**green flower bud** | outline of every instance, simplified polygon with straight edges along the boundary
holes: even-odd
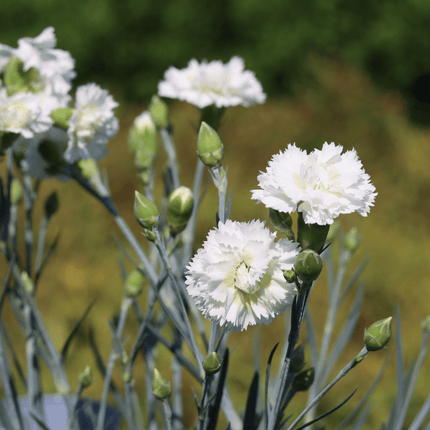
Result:
[[[168,210],[167,217],[170,227],[176,232],[180,232],[185,228],[188,221],[191,215],[194,205],[193,193],[190,189],[184,186],[181,186],[173,191],[169,197],[168,202]]]
[[[23,282],[25,286],[25,288],[29,294],[33,294],[34,290],[34,284],[32,280],[29,276],[27,272],[23,271],[21,274],[21,279]]]
[[[292,269],[291,269],[283,271],[283,273],[284,279],[289,283],[295,283],[297,278],[296,272]]]
[[[79,374],[79,380],[82,386],[82,388],[85,388],[91,385],[94,381],[94,380],[91,368],[90,366],[86,366],[84,370]]]
[[[135,163],[139,170],[145,168],[147,168],[153,164],[158,152],[158,134],[156,128],[149,111],[145,111],[135,119],[132,126],[129,131],[128,142],[129,149],[134,155],[135,159]]]
[[[59,204],[56,192],[54,192],[46,199],[45,204],[45,214],[48,219],[50,219],[55,213],[58,210]]]
[[[269,216],[269,220],[273,228],[280,233],[285,234],[289,240],[294,240],[294,233],[291,227],[292,225],[292,219],[290,214],[277,211],[278,210],[270,209]]]
[[[312,249],[319,254],[323,250],[326,238],[329,231],[330,225],[306,224],[304,221],[303,216],[301,212],[299,212],[298,217],[298,225],[297,240],[300,245],[302,249]]]
[[[145,278],[139,270],[133,270],[128,276],[126,280],[125,287],[125,296],[132,298],[137,297],[143,290],[145,283]]]
[[[205,372],[207,375],[211,375],[215,374],[219,371],[221,367],[222,361],[220,357],[216,352],[211,352],[205,359],[202,364],[203,364],[203,368]]]
[[[354,227],[349,230],[344,239],[344,245],[346,249],[353,253],[356,251],[362,240],[362,235],[359,234],[357,229],[358,228]]]
[[[159,212],[157,206],[150,200],[142,194],[135,190],[134,215],[140,225],[146,229],[151,230],[153,226],[157,226],[159,218]]]
[[[168,124],[168,108],[166,103],[156,95],[154,95],[151,100],[150,104],[148,108],[155,126],[159,128],[166,128]]]
[[[89,159],[82,159],[78,161],[78,165],[82,175],[85,179],[90,180],[99,174],[98,166],[96,161],[91,158],[87,158]]]
[[[295,373],[300,371],[304,366],[305,365],[304,354],[304,346],[303,344],[294,349],[294,351],[291,359],[290,366],[291,371]]]
[[[153,393],[158,400],[163,400],[167,398],[170,394],[171,392],[171,384],[166,379],[162,377],[158,370],[156,368],[154,369],[152,387]]]
[[[421,323],[421,327],[424,332],[426,332],[430,333],[430,316],[429,314]]]
[[[51,112],[50,116],[54,122],[54,124],[62,128],[67,130],[69,127],[69,121],[75,110],[75,109],[67,107],[63,107],[65,108],[58,108],[55,110]]]
[[[315,375],[314,368],[310,368],[308,369],[303,371],[296,375],[294,379],[292,384],[294,389],[297,391],[307,391],[311,386],[313,384]]]
[[[206,123],[202,122],[199,130],[197,144],[197,152],[202,162],[206,165],[210,167],[214,167],[218,165],[221,161],[223,157],[223,145],[221,141],[217,132]]]
[[[389,341],[392,335],[391,324],[392,316],[387,318],[376,322],[371,325],[369,329],[365,329],[364,341],[366,348],[370,351],[376,351],[385,347],[385,346]]]
[[[297,275],[302,281],[307,282],[311,282],[317,279],[322,270],[323,266],[322,259],[318,253],[311,249],[306,249],[299,253],[296,259],[294,266],[295,271]]]
[[[11,203],[16,206],[22,200],[24,191],[21,183],[18,179],[14,178],[13,179],[11,183],[10,196]]]

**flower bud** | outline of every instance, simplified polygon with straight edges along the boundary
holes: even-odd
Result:
[[[10,200],[13,205],[17,205],[22,200],[24,191],[21,183],[18,179],[14,178],[13,179],[11,183],[10,196]]]
[[[54,122],[54,124],[66,130],[69,128],[69,121],[75,110],[75,109],[67,107],[62,107],[64,108],[58,108],[51,112],[50,116]]]
[[[91,385],[94,381],[94,380],[91,368],[90,366],[86,366],[84,370],[79,374],[79,380],[82,386],[82,388],[85,388]]]
[[[304,347],[302,343],[301,345],[297,347],[294,351],[291,359],[290,366],[291,371],[295,373],[300,371],[303,367],[305,365],[304,354]]]
[[[21,274],[21,279],[23,282],[25,286],[25,288],[29,294],[33,294],[34,290],[34,284],[32,280],[26,271],[23,271]]]
[[[357,229],[358,228],[354,227],[349,230],[344,239],[344,245],[346,249],[353,253],[356,251],[362,240],[362,235],[359,234]]]
[[[150,200],[142,194],[135,190],[134,215],[138,222],[142,227],[146,229],[151,230],[153,226],[157,226],[159,218],[159,212],[157,206]]]
[[[306,249],[299,253],[296,259],[294,266],[295,271],[297,275],[302,281],[307,282],[311,282],[317,279],[322,270],[323,266],[322,259],[318,253],[311,249]]]
[[[283,271],[283,276],[287,283],[295,283],[297,278],[296,272],[292,269],[287,270]]]
[[[205,372],[207,375],[211,375],[215,374],[219,371],[221,367],[222,361],[219,355],[214,351],[207,356],[203,362],[203,368]]]
[[[139,270],[133,270],[128,276],[126,280],[125,287],[125,294],[127,297],[134,298],[138,296],[142,291],[144,287],[145,282],[145,278]]]
[[[158,370],[156,368],[154,369],[152,387],[153,393],[158,400],[163,400],[167,398],[170,394],[171,392],[171,384],[166,379],[162,377]]]
[[[168,124],[168,108],[166,103],[156,95],[154,95],[151,100],[150,104],[148,108],[155,126],[159,128],[166,128]]]
[[[169,197],[168,202],[168,210],[167,217],[169,224],[175,232],[180,232],[185,228],[193,210],[194,202],[192,191],[189,188],[182,186],[174,190]]]
[[[294,240],[294,234],[291,227],[292,225],[292,219],[290,214],[277,211],[278,210],[270,209],[269,216],[269,220],[273,228],[280,233],[285,234],[289,240]]]
[[[206,165],[210,167],[214,167],[218,165],[221,161],[223,157],[223,145],[221,141],[217,132],[206,123],[203,121],[201,124],[198,135],[197,146],[197,152],[202,162]]]
[[[312,249],[318,253],[319,253],[323,250],[326,238],[329,231],[330,225],[308,224],[305,223],[301,211],[298,214],[298,225],[297,240],[300,245],[302,249]]]
[[[294,389],[297,391],[306,391],[310,388],[314,381],[315,371],[314,373],[314,368],[310,368],[308,369],[303,371],[296,375],[294,379],[292,384]]]
[[[385,347],[392,335],[391,324],[392,316],[387,318],[376,322],[371,325],[369,329],[365,329],[364,341],[366,348],[370,351],[376,351]]]
[[[421,327],[424,332],[430,333],[430,316],[429,314],[421,323]]]
[[[96,161],[91,158],[87,158],[89,159],[82,159],[78,161],[78,165],[80,169],[81,173],[85,179],[90,180],[99,174],[98,166]]]
[[[45,214],[48,219],[49,219],[57,212],[59,205],[59,204],[56,192],[54,192],[46,199],[45,204]]]

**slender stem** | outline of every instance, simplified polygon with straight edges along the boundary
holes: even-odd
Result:
[[[164,410],[165,414],[166,421],[167,427],[168,430],[172,430],[172,410],[169,403],[168,399],[167,398],[162,400]]]
[[[170,134],[166,128],[161,128],[160,133],[165,151],[167,155],[169,164],[170,170],[172,174],[173,185],[174,189],[178,188],[180,185],[178,164],[177,160],[177,156],[173,140]]]
[[[40,223],[38,239],[37,248],[37,250],[35,262],[35,269],[34,269],[36,274],[39,273],[40,268],[42,264],[44,247],[45,243],[46,232],[49,221],[48,217],[45,215],[42,219]]]
[[[293,430],[296,426],[312,407],[316,405],[325,394],[343,377],[352,369],[365,358],[368,351],[366,347],[364,347],[357,356],[346,365],[339,373],[312,401],[303,411],[297,418],[288,428],[287,430]]]

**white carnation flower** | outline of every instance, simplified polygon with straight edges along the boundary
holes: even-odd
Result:
[[[290,144],[285,151],[273,156],[266,171],[258,176],[260,190],[252,190],[252,198],[264,203],[268,207],[283,212],[291,213],[297,210],[302,213],[305,223],[323,225],[330,224],[341,214],[356,212],[363,216],[367,216],[377,194],[368,174],[364,170],[355,149],[342,153],[343,147],[330,143],[325,142],[321,150],[316,149],[309,154]]]
[[[93,83],[78,87],[76,94],[76,109],[70,119],[68,132],[69,138],[68,148],[65,154],[65,158],[70,164],[80,159],[85,159],[92,158],[98,161],[108,153],[105,144],[116,135],[119,127],[118,120],[114,115],[113,110],[118,105],[107,91],[102,89],[97,85]]]
[[[295,285],[287,283],[283,275],[284,271],[292,268],[298,253],[298,244],[286,239],[281,239],[275,242],[276,233],[272,233],[260,220],[243,223],[227,220],[225,224],[219,222],[219,227],[210,231],[205,242],[187,267],[186,279],[187,291],[206,318],[217,321],[220,325],[237,331],[246,329],[250,325],[268,323],[292,304],[296,292]]]
[[[244,70],[244,60],[239,57],[233,57],[226,65],[219,61],[204,62],[200,64],[194,58],[189,62],[187,68],[179,70],[172,66],[165,72],[164,80],[158,83],[158,95],[186,101],[201,108],[214,104],[218,107],[223,107],[240,105],[247,106],[264,102],[266,98],[260,83],[256,78],[253,72]]]
[[[42,95],[30,93],[17,93],[11,96],[7,96],[7,91],[4,87],[0,89],[0,130],[21,134],[25,138],[32,138],[35,134],[47,131],[53,124],[50,114],[58,105],[58,99],[51,97],[46,97]]]

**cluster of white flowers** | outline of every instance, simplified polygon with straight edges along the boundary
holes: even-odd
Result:
[[[309,154],[295,146],[290,144],[286,150],[273,156],[266,171],[258,176],[260,190],[252,190],[252,198],[264,203],[267,207],[286,213],[300,211],[306,224],[317,224],[321,225],[332,224],[334,219],[341,214],[356,212],[363,216],[367,216],[377,194],[368,174],[366,174],[355,150],[346,151],[342,154],[343,146],[325,142],[321,150],[316,149]]]
[[[14,149],[23,151],[25,158],[23,165],[24,170],[35,177],[42,178],[50,174],[40,166],[46,166],[37,149],[42,140],[51,140],[61,152],[65,161],[71,164],[80,159],[94,158],[99,161],[107,152],[105,145],[118,132],[118,122],[112,110],[118,105],[108,93],[95,84],[85,85],[77,88],[75,108],[69,108],[71,83],[76,74],[74,70],[74,61],[69,52],[55,48],[57,42],[53,27],[47,27],[41,34],[34,38],[27,37],[19,39],[17,49],[0,43],[0,74],[4,74],[3,83],[0,79],[0,131],[15,133],[21,136],[15,143]],[[58,108],[69,109],[71,114],[67,133],[60,132],[54,125],[53,115]]]
[[[283,275],[283,271],[291,269],[298,253],[298,245],[286,239],[281,239],[275,242],[276,233],[271,233],[260,220],[247,223],[241,223],[227,220],[225,224],[220,222],[217,228],[209,232],[206,240],[189,265],[186,279],[187,291],[194,299],[197,306],[207,318],[218,321],[221,326],[237,331],[246,329],[248,325],[268,323],[292,304],[296,290],[294,284],[287,283]]]
[[[190,61],[187,68],[179,70],[173,66],[165,72],[164,80],[158,83],[158,95],[186,101],[201,108],[214,104],[218,107],[224,107],[240,105],[247,106],[264,102],[266,98],[260,83],[256,78],[253,72],[244,70],[244,60],[239,57],[233,57],[226,65],[219,61],[204,62],[200,64],[194,59]]]

